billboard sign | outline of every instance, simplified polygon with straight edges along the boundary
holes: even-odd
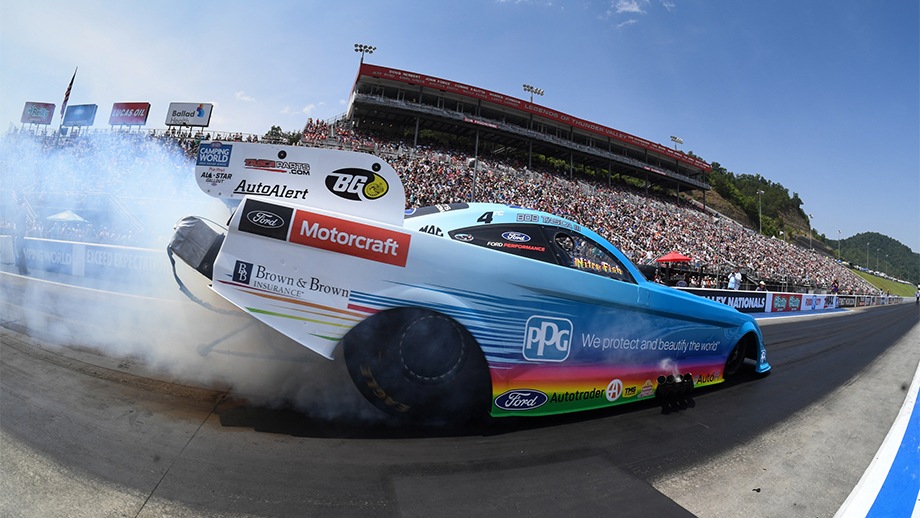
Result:
[[[112,109],[109,120],[110,125],[142,126],[146,124],[150,109],[150,103],[132,102],[126,103],[114,103]]]
[[[210,119],[213,105],[208,103],[170,103],[165,123],[168,126],[192,126],[205,127],[209,126]]]
[[[38,124],[47,125],[51,123],[56,105],[51,103],[26,102],[24,108],[21,118],[21,123],[26,124]]]
[[[65,113],[62,125],[71,127],[80,126],[92,126],[94,122],[95,117],[98,106],[94,104],[89,104],[85,105],[80,105],[68,106]]]

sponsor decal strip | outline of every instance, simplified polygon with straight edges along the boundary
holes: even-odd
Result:
[[[240,290],[263,298],[275,300],[291,304],[298,305],[354,317],[361,319],[365,318],[368,314],[351,311],[348,311],[336,308],[287,297],[280,296],[266,290],[255,288],[232,282],[219,280],[220,283],[232,286]],[[350,309],[353,306],[349,305]]]
[[[307,322],[328,325],[337,327],[350,328],[355,325],[352,323],[343,324],[330,322],[323,320],[319,320],[282,313],[251,307],[245,308],[252,313],[291,319]]]

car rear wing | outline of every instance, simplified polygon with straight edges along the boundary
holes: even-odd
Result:
[[[273,199],[356,216],[376,221],[402,226],[405,208],[405,192],[399,176],[391,166],[377,156],[365,153],[298,146],[290,146],[243,142],[201,141],[195,168],[196,180],[201,190],[212,196],[226,200],[241,200],[245,197]]]

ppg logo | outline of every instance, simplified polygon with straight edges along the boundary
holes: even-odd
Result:
[[[566,360],[570,352],[573,329],[572,323],[567,319],[542,316],[533,316],[528,319],[525,329],[525,336],[523,346],[523,355],[526,360],[542,362],[561,362]]]
[[[232,279],[235,282],[248,285],[252,274],[253,264],[248,262],[236,261],[233,272]]]

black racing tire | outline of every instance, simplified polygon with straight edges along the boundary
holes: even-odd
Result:
[[[481,417],[488,411],[491,397],[491,382],[485,358],[474,337],[458,322],[446,315],[425,308],[408,307],[386,310],[368,318],[349,331],[343,339],[343,354],[348,372],[360,393],[371,403],[388,414],[413,420],[466,421]]]
[[[748,340],[746,335],[740,339],[735,345],[727,357],[723,373],[723,377],[727,379],[736,374],[737,374],[743,365],[747,352]]]

